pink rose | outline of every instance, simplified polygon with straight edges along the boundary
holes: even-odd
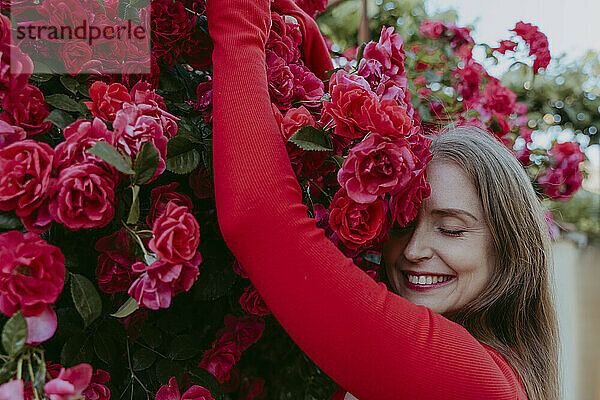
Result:
[[[215,343],[211,349],[206,351],[198,367],[203,368],[212,374],[222,383],[230,378],[230,371],[241,355],[240,351],[236,343],[232,341],[221,343]]]
[[[300,59],[301,53],[300,48],[302,41],[302,35],[298,28],[298,25],[294,23],[285,21],[283,16],[275,12],[271,12],[272,24],[268,39],[266,45],[266,49],[272,51],[284,60],[286,64],[296,63]]]
[[[516,94],[509,89],[500,85],[499,81],[495,80],[487,84],[484,93],[484,104],[487,109],[503,115],[511,115],[515,110],[515,106]]]
[[[175,377],[172,377],[169,381],[169,385],[163,385],[159,390],[156,395],[155,400],[214,400],[208,390],[200,386],[196,385],[191,386],[188,390],[181,395]]]
[[[315,102],[316,103],[304,103],[308,106],[315,107],[321,104],[317,102],[324,96],[324,84],[317,76],[304,65],[292,64],[288,65],[294,77],[294,82],[293,97],[295,100]]]
[[[382,229],[385,223],[385,209],[382,199],[377,199],[373,202],[368,204],[363,204],[355,202],[349,197],[345,189],[341,188],[336,194],[330,205],[329,223],[331,227],[345,246],[352,250],[369,247],[382,233]]]
[[[11,380],[1,385],[0,386],[0,400],[24,400],[24,381],[21,379],[16,380]]]
[[[442,21],[432,20],[423,20],[420,25],[419,32],[421,35],[427,38],[437,39],[443,33],[445,26]]]
[[[51,128],[54,125],[48,121],[44,121],[49,114],[49,110],[42,93],[38,88],[30,84],[26,84],[21,90],[14,92],[9,92],[2,98],[2,108],[7,112],[0,114],[0,118],[11,125],[16,125],[21,127],[26,131],[28,135],[42,134]]]
[[[396,85],[403,88],[407,86],[406,72],[404,66],[405,53],[403,47],[403,41],[400,35],[394,32],[394,27],[387,27],[383,26],[380,37],[379,42],[371,42],[366,45],[363,54],[365,60],[373,59],[377,60],[382,66],[384,75]]]
[[[275,101],[280,110],[284,111],[290,108],[293,94],[294,84],[294,76],[284,59],[278,56],[272,50],[266,50],[267,78],[268,78],[270,95]]]
[[[239,302],[243,309],[250,314],[253,315],[261,316],[270,314],[271,312],[267,305],[266,305],[253,285],[249,285],[245,290],[244,294],[240,297]]]
[[[176,181],[168,185],[156,187],[151,190],[151,206],[149,214],[145,222],[150,226],[152,226],[154,222],[166,209],[167,204],[171,201],[180,207],[182,205],[187,207],[187,211],[190,213],[193,207],[191,199],[187,195],[174,191],[179,185]]]
[[[55,301],[62,290],[65,276],[64,256],[58,247],[48,244],[36,234],[30,232],[23,234],[17,231],[11,231],[0,234],[0,258],[1,262],[0,273],[0,311],[6,315],[11,316],[20,309],[26,317],[38,315],[46,310],[47,305],[51,304]]]
[[[61,368],[60,372],[57,378],[51,380],[44,385],[44,390],[51,400],[70,400],[79,397],[88,386],[92,377],[93,370],[91,365],[83,363],[67,369]]]
[[[152,228],[153,236],[148,245],[151,250],[164,260],[173,263],[177,263],[190,260],[196,255],[199,244],[200,236],[199,225],[195,218],[188,211],[187,206],[179,206],[172,201],[168,201],[165,210],[155,221]]]
[[[73,230],[103,227],[111,221],[114,215],[114,207],[116,200],[114,191],[115,185],[114,176],[110,174],[101,166],[91,163],[75,164],[60,171],[49,208],[50,214],[58,222]]]
[[[13,143],[22,141],[26,139],[26,133],[23,128],[16,126],[11,125],[0,119],[0,149],[1,149]]]
[[[91,86],[89,91],[92,101],[83,102],[91,112],[93,116],[109,122],[114,121],[116,114],[122,107],[123,103],[127,103],[131,102],[131,98],[126,87],[119,83],[112,83],[109,85],[102,81],[96,81]]]
[[[10,18],[2,14],[0,14],[0,43],[3,44],[10,44],[12,41],[12,37],[11,33],[12,25]]]
[[[457,81],[458,94],[463,97],[464,102],[470,107],[475,105],[478,101],[480,96],[479,89],[480,89],[481,77],[487,75],[483,67],[475,61],[469,60],[463,68],[457,68],[454,72],[454,76]]]
[[[116,183],[120,177],[118,171],[100,158],[86,151],[91,148],[99,141],[104,141],[112,145],[115,143],[113,132],[109,131],[105,123],[97,117],[93,121],[82,119],[76,121],[64,128],[63,133],[65,141],[59,143],[55,148],[55,162],[54,166],[57,172],[73,165],[88,162],[103,166],[105,170],[113,175]]]
[[[131,246],[135,245],[125,229],[123,228],[113,234],[102,238],[98,240],[95,246],[95,250],[101,252],[98,258],[97,267],[95,272],[99,288],[106,293],[113,293],[127,290],[134,280],[131,265],[138,260],[133,253]]]
[[[33,63],[30,57],[23,52],[19,47],[6,43],[0,43],[0,99],[4,98],[7,94],[19,92],[27,85],[30,77],[33,72]]]
[[[0,210],[8,211],[13,209],[21,218],[29,216],[35,212],[41,207],[53,185],[52,170],[54,151],[49,145],[29,139],[14,143],[0,150],[0,168],[3,172],[0,176]]]
[[[348,197],[358,203],[366,204],[374,202],[378,198],[382,198],[385,193],[393,193],[404,189],[412,177],[416,164],[415,156],[411,153],[409,143],[403,139],[391,140],[387,139],[378,134],[373,133],[360,143],[352,148],[337,175],[339,184],[346,189]]]
[[[144,273],[133,282],[128,291],[129,294],[137,301],[138,305],[151,309],[156,310],[160,308],[169,308],[172,296],[172,290],[168,284],[156,279],[153,279],[149,274]],[[141,269],[143,266],[137,266]],[[139,264],[144,264],[140,262]]]

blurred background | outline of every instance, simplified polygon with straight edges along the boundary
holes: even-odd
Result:
[[[361,43],[378,38],[383,26],[394,26],[395,31],[401,33],[406,47],[419,33],[422,20],[438,20],[470,28],[474,41],[473,56],[488,72],[517,94],[518,100],[527,104],[527,127],[531,129],[532,148],[549,150],[554,142],[575,141],[587,157],[579,167],[584,177],[581,188],[567,199],[545,199],[544,203],[554,216],[554,282],[561,334],[562,391],[565,400],[600,400],[600,268],[600,151],[599,138],[600,120],[600,25],[595,21],[600,12],[600,2],[596,0],[504,0],[500,2],[484,2],[477,0],[412,0],[398,1],[376,0],[330,0],[325,11],[316,17],[321,30],[330,41],[331,50],[339,56],[336,60],[338,67],[354,66],[357,49]],[[501,40],[509,39],[518,20],[534,24],[547,36],[552,60],[546,69],[535,75],[531,72],[532,61],[526,52],[516,52],[510,56],[493,52]],[[407,72],[410,87],[411,70]]]

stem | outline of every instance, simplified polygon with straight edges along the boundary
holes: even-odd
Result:
[[[141,239],[134,230],[131,229],[126,223],[122,221],[122,223],[126,230],[134,237],[144,254],[145,255],[149,255],[149,254],[145,248]]]
[[[307,181],[312,184],[324,195],[325,195],[330,202],[332,201],[332,197],[328,194],[320,187],[310,179]]]
[[[21,358],[20,357],[17,366],[17,379],[22,379],[22,369],[23,359]]]

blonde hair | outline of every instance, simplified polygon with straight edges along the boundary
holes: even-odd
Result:
[[[462,325],[479,341],[497,350],[515,369],[524,383],[529,400],[556,400],[560,399],[558,360],[558,326],[550,283],[551,258],[549,233],[543,214],[543,209],[526,173],[513,154],[501,143],[492,136],[478,127],[453,125],[443,130],[433,141],[430,149],[434,159],[453,161],[468,174],[476,188],[484,210],[486,222],[492,236],[496,259],[488,283],[477,297],[458,310],[443,315],[449,319]]]

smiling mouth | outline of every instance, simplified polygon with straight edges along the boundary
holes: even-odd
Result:
[[[412,271],[403,271],[404,282],[406,286],[410,289],[418,291],[422,291],[441,287],[446,286],[455,280],[457,276],[451,275],[439,275],[427,273],[428,274],[419,273],[415,273]]]

